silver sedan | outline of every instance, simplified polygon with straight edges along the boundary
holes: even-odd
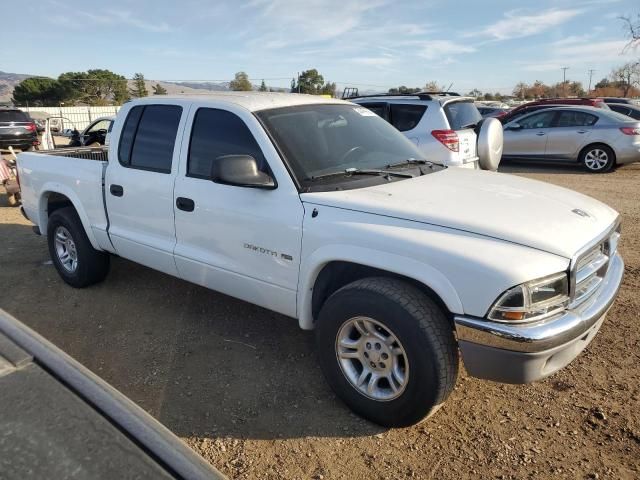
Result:
[[[597,173],[609,171],[617,165],[640,161],[640,122],[612,111],[585,106],[557,107],[535,112],[518,118],[504,126],[504,142],[503,159],[532,159],[579,162],[589,171]]]

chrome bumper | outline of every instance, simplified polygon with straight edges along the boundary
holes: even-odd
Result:
[[[621,284],[624,271],[624,262],[617,252],[610,262],[609,270],[598,291],[583,304],[558,316],[530,324],[512,324],[500,323],[474,317],[454,316],[456,332],[465,365],[470,374],[482,378],[513,383],[533,381],[548,375],[563,367],[575,358],[595,336],[607,312],[613,303]],[[509,374],[503,376],[499,370],[501,362],[510,362]]]

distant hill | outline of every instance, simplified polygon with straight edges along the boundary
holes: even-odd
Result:
[[[0,105],[5,104],[10,104],[14,88],[18,84],[23,80],[30,77],[34,76],[36,75],[21,74],[11,73],[0,71]]]
[[[201,90],[218,91],[225,91],[229,90],[229,82],[216,83],[210,82],[167,82],[174,85],[176,85],[193,89]]]

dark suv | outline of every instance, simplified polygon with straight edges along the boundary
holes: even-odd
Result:
[[[4,108],[0,108],[0,149],[5,149],[10,146],[22,150],[28,150],[38,144],[38,140],[36,126],[33,120],[25,113],[18,109]]]

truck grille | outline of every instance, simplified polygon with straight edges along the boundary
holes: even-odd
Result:
[[[585,301],[596,292],[604,279],[608,270],[610,258],[615,254],[620,234],[618,230],[616,230],[586,253],[579,257],[575,265],[574,286],[572,294],[572,306],[576,306]]]

